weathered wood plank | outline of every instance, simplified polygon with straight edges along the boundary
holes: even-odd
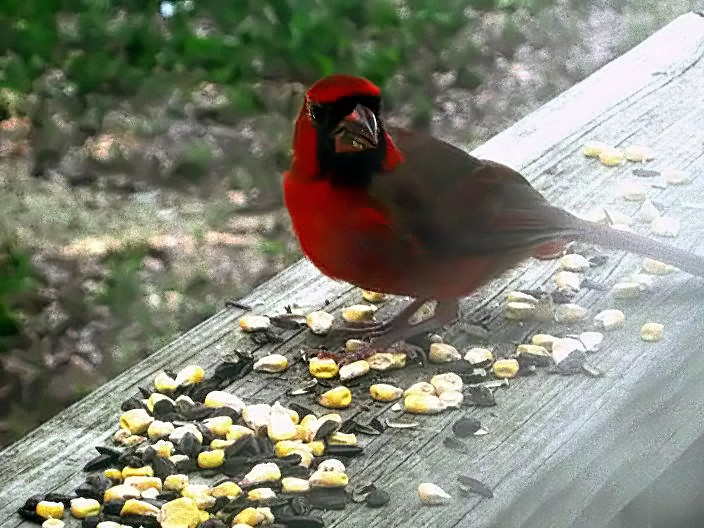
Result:
[[[372,511],[359,506],[325,514],[331,526],[352,527],[383,521],[383,526],[525,526],[604,526],[704,432],[704,389],[701,385],[704,363],[700,350],[704,324],[699,305],[704,293],[703,281],[679,274],[663,279],[656,290],[636,302],[620,302],[629,319],[625,328],[608,336],[602,351],[592,361],[607,373],[603,378],[566,378],[544,374],[515,381],[509,390],[500,392],[498,408],[474,410],[491,434],[468,442],[466,454],[449,450],[440,443],[458,413],[419,418],[423,426],[417,430],[390,431],[365,441],[367,454],[350,467],[352,482],[377,481],[391,492],[393,501],[386,509]],[[652,189],[651,197],[683,221],[683,232],[673,243],[701,252],[704,218],[698,197],[704,191],[702,141],[704,137],[704,109],[698,104],[704,79],[704,19],[692,13],[676,20],[647,41],[476,150],[475,154],[505,162],[521,169],[549,198],[578,212],[598,205],[633,213],[637,205],[623,202],[614,190],[615,183],[629,175],[633,165],[608,170],[578,153],[583,140],[595,138],[616,144],[653,144],[658,158],[651,166],[682,168],[697,176],[693,183],[678,188]],[[177,368],[192,361],[210,369],[235,348],[261,355],[275,350],[295,359],[301,346],[321,342],[305,332],[288,332],[284,343],[258,347],[234,328],[242,310],[227,308],[4,450],[0,459],[0,519],[3,527],[23,524],[12,513],[26,496],[38,491],[68,490],[82,479],[77,469],[92,455],[92,445],[106,441],[115,429],[119,403],[164,367]],[[529,261],[462,301],[462,322],[447,329],[445,339],[462,347],[472,341],[463,324],[481,315],[490,332],[490,344],[505,350],[539,330],[563,334],[579,330],[581,326],[506,323],[500,315],[501,298],[508,289],[540,287],[550,281],[556,265]],[[299,262],[243,299],[257,314],[277,311],[291,303],[334,310],[359,298],[356,289],[320,276],[309,263]],[[423,479],[443,483],[456,496],[455,477],[465,473],[482,479],[495,489],[495,499],[458,498],[444,508],[419,507],[414,487]],[[235,383],[232,389],[248,401],[271,401],[280,398],[291,380],[304,375],[304,365],[297,364],[284,376],[251,376]],[[590,278],[609,284],[634,268],[637,258],[613,254],[605,265],[590,272]],[[644,345],[636,334],[641,323],[652,318],[666,324],[666,340]],[[615,304],[605,292],[584,290],[577,301],[594,312]],[[430,377],[432,368],[409,367],[388,377],[403,385]],[[372,404],[368,414],[388,415],[387,406]],[[384,315],[393,312],[402,300],[391,301],[382,308]]]

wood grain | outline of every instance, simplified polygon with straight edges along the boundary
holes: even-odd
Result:
[[[489,435],[469,439],[462,454],[441,444],[460,412],[416,418],[422,425],[416,430],[389,430],[379,437],[363,437],[367,453],[350,466],[352,484],[373,481],[390,491],[393,501],[380,511],[353,504],[345,511],[324,514],[331,527],[385,526],[488,527],[606,526],[629,501],[637,496],[704,433],[704,356],[701,352],[704,324],[700,302],[704,299],[704,281],[679,273],[662,278],[653,291],[634,301],[615,301],[605,291],[581,290],[577,301],[592,312],[617,305],[628,315],[625,327],[608,335],[601,350],[589,359],[606,374],[602,378],[564,377],[543,372],[516,380],[497,393],[498,407],[465,410],[481,419]],[[682,233],[671,243],[701,253],[704,234],[704,106],[700,104],[704,75],[704,18],[691,13],[677,19],[643,43],[473,152],[520,169],[553,202],[579,213],[600,206],[634,215],[638,205],[618,197],[616,183],[630,176],[635,164],[609,169],[579,153],[584,140],[597,139],[619,146],[643,144],[652,146],[657,156],[647,167],[686,169],[695,179],[688,185],[652,189],[649,196],[671,215],[682,219]],[[83,479],[79,469],[94,453],[92,446],[107,441],[116,428],[119,403],[143,385],[147,387],[158,370],[196,363],[210,369],[236,348],[259,356],[275,351],[297,360],[300,348],[323,342],[304,331],[286,331],[284,343],[257,346],[235,326],[244,309],[225,309],[4,450],[0,459],[0,525],[24,525],[13,512],[31,494],[53,490],[68,491]],[[529,261],[462,301],[460,321],[443,332],[445,339],[461,349],[478,342],[506,352],[538,331],[562,335],[577,332],[590,326],[506,322],[500,314],[504,295],[509,290],[549,287],[557,264]],[[288,303],[334,311],[361,298],[357,289],[320,276],[309,263],[301,261],[241,299],[256,313],[279,313]],[[250,375],[230,388],[249,402],[292,401],[282,394],[290,384],[306,377],[305,365],[297,361],[285,375]],[[610,252],[607,264],[589,271],[590,279],[609,285],[638,267],[639,258]],[[436,481],[454,496],[452,503],[441,507],[421,507],[414,488],[422,481]],[[459,474],[479,478],[494,489],[495,498],[462,497],[455,482]],[[403,386],[417,380],[428,380],[436,368],[411,366],[387,377]],[[652,319],[666,324],[665,338],[660,343],[643,343],[637,335],[641,324]],[[485,343],[472,336],[471,322],[480,320],[489,330]],[[371,403],[364,416],[392,416],[387,405]],[[393,299],[382,306],[380,318],[396,311],[404,299]],[[357,386],[354,401],[367,400]],[[310,396],[294,400],[312,406]],[[647,226],[635,224],[637,231],[647,232]]]

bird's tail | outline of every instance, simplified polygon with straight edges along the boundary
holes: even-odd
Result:
[[[655,259],[674,266],[693,275],[704,277],[704,257],[675,247],[671,245],[631,232],[614,229],[608,226],[580,219],[571,215],[570,222],[574,228],[573,234],[575,240],[592,243],[605,247],[626,251]]]

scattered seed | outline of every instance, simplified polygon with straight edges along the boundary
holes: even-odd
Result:
[[[434,387],[436,395],[440,395],[444,392],[451,391],[462,391],[463,386],[463,382],[461,377],[455,373],[451,372],[434,375],[431,379],[430,384]]]
[[[567,337],[558,339],[554,342],[551,353],[554,363],[558,366],[575,352],[585,353],[586,349],[583,343],[579,340],[574,338]]]
[[[271,323],[269,317],[261,315],[253,315],[249,314],[251,315],[246,315],[240,318],[239,323],[240,329],[246,332],[254,332],[265,331],[270,327]]]
[[[487,367],[493,362],[494,358],[492,351],[488,349],[479,347],[473,347],[466,352],[464,356],[464,360],[470,363],[473,367]]]
[[[624,153],[625,158],[630,161],[635,162],[644,162],[650,160],[654,158],[654,156],[651,149],[647,147],[640,145],[632,145],[625,148]]]
[[[584,144],[582,151],[585,157],[599,157],[602,152],[610,148],[606,143],[599,141],[589,141]]]
[[[659,218],[661,214],[658,208],[654,205],[652,201],[646,198],[641,206],[638,211],[638,218],[644,222],[650,223],[654,221]]]
[[[549,366],[553,362],[549,351],[543,346],[531,344],[519,344],[516,349],[516,355],[521,366]]]
[[[384,301],[386,298],[386,294],[367,290],[362,290],[362,296],[365,301],[369,302],[378,303]]]
[[[471,416],[465,416],[456,421],[452,426],[453,433],[460,438],[465,438],[475,434],[482,429],[482,424],[478,419]]]
[[[589,331],[579,334],[578,338],[585,348],[585,352],[594,352],[598,351],[602,342],[603,342],[604,336],[601,332]]]
[[[441,343],[431,343],[428,358],[431,363],[444,363],[455,360],[461,359],[461,355],[457,349],[449,344]]]
[[[647,322],[641,327],[640,332],[641,340],[649,342],[653,342],[661,340],[663,336],[664,332],[664,325],[659,323],[651,322]]]
[[[418,422],[409,421],[405,421],[391,420],[387,418],[385,421],[387,427],[394,429],[405,429],[414,428],[419,426]]]
[[[441,400],[435,395],[423,392],[414,392],[404,396],[404,411],[414,414],[435,414],[444,410],[444,406]]]
[[[390,384],[374,384],[370,386],[369,390],[371,397],[375,400],[383,402],[390,402],[398,399],[403,396],[403,390],[400,388]]]
[[[334,316],[324,311],[314,311],[307,315],[306,320],[306,324],[313,333],[320,335],[324,335],[328,333],[332,327],[334,320]]]
[[[625,180],[619,186],[619,190],[621,195],[625,200],[630,201],[642,202],[646,199],[649,188],[649,186],[641,182],[634,180]]]
[[[446,408],[461,408],[464,398],[464,394],[460,391],[452,390],[448,390],[440,393],[438,397],[445,409]]]
[[[323,406],[329,408],[344,408],[349,406],[352,399],[352,395],[349,389],[343,386],[338,386],[324,393],[319,397],[318,402]]]
[[[358,304],[343,308],[341,314],[343,319],[348,322],[360,322],[371,321],[374,319],[374,315],[377,310],[377,306]]]
[[[517,360],[513,359],[500,359],[495,361],[492,367],[492,371],[496,377],[501,378],[512,378],[516,376],[519,371],[519,364]]]
[[[586,271],[590,268],[590,264],[588,260],[583,256],[579,254],[574,253],[570,253],[563,256],[559,261],[560,265],[564,270],[572,272],[582,272]]]
[[[587,309],[579,305],[570,303],[555,305],[554,312],[554,318],[556,322],[567,324],[575,323],[584,319],[588,313]]]
[[[600,329],[608,331],[620,328],[625,323],[625,315],[622,311],[615,309],[608,309],[600,312],[595,316],[593,321],[595,326]]]
[[[339,373],[339,368],[334,359],[313,357],[309,361],[309,371],[312,376],[321,379],[327,379],[335,377]]]
[[[254,363],[253,368],[255,371],[271,373],[277,373],[285,371],[288,367],[288,359],[284,356],[280,354],[269,354],[261,358]]]
[[[619,299],[631,299],[637,297],[641,294],[642,290],[640,284],[636,282],[630,281],[625,282],[619,282],[613,285],[611,292],[614,298]]]
[[[341,381],[345,381],[360,377],[365,375],[369,372],[370,368],[369,363],[365,360],[359,360],[342,366],[339,370],[339,376]]]
[[[667,184],[674,185],[680,185],[688,183],[690,179],[689,175],[685,171],[672,169],[668,169],[662,172],[663,177]]]
[[[622,164],[624,160],[623,153],[618,149],[611,147],[607,146],[599,152],[598,157],[599,161],[604,165],[609,166],[618,166]]]
[[[450,495],[437,485],[433,483],[426,482],[419,484],[417,489],[418,495],[422,503],[428,505],[439,505],[448,503],[451,499]]]
[[[656,177],[660,175],[660,172],[656,170],[648,169],[637,168],[632,171],[635,176],[640,177],[651,178]]]
[[[556,284],[559,289],[565,289],[574,291],[578,291],[580,289],[581,281],[581,277],[577,273],[563,270],[557,273],[555,279]]]
[[[678,269],[673,266],[657,260],[646,257],[643,260],[642,265],[642,269],[647,273],[655,275],[664,275],[675,271]]]
[[[531,339],[531,344],[535,345],[540,346],[548,350],[550,350],[554,341],[557,339],[556,337],[548,334],[534,334]]]
[[[536,307],[535,303],[522,302],[516,301],[511,301],[506,304],[504,308],[504,318],[511,320],[525,320],[530,318],[534,315]]]

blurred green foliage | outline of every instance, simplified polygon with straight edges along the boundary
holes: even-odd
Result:
[[[401,69],[414,62],[420,49],[438,52],[430,71],[470,68],[462,77],[472,78],[471,65],[480,49],[470,37],[459,43],[454,38],[461,29],[488,10],[538,9],[553,2],[549,0],[450,0],[439,3],[434,0],[409,0],[403,4],[390,0],[370,0],[361,4],[342,0],[269,0],[228,2],[220,0],[177,1],[169,4],[174,13],[166,18],[159,15],[159,3],[127,0],[5,0],[0,10],[0,83],[20,92],[32,91],[38,78],[53,68],[62,69],[79,94],[101,93],[159,96],[158,85],[177,79],[183,82],[210,81],[237,87],[266,78],[308,82],[335,71],[354,72],[382,83]],[[252,92],[234,89],[235,98],[245,111],[252,111]],[[440,49],[456,49],[459,53],[439,54]]]

